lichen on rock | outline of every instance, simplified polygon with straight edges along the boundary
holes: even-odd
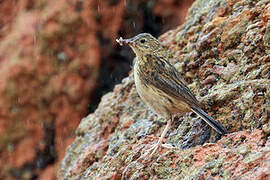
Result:
[[[201,120],[192,114],[187,114],[175,119],[173,125],[168,133],[166,142],[175,147],[170,149],[160,148],[151,160],[144,162],[143,155],[156,141],[167,121],[153,114],[140,99],[136,92],[132,73],[120,84],[115,87],[114,91],[104,96],[98,108],[94,113],[83,119],[77,130],[77,136],[72,145],[68,148],[59,173],[60,179],[199,179],[231,179],[240,178],[251,179],[270,178],[270,148],[269,130],[270,116],[270,71],[268,38],[269,28],[269,0],[256,1],[236,0],[197,0],[190,9],[185,24],[164,34],[159,38],[163,45],[172,52],[173,62],[188,84],[190,88],[202,103],[203,108],[212,116],[226,127],[229,132],[227,136],[221,137],[212,130]]]

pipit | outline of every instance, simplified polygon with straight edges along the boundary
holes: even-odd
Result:
[[[168,60],[168,52],[162,46],[157,39],[150,34],[146,33],[143,33],[129,39],[124,39],[121,37],[116,40],[120,45],[129,45],[136,55],[134,67],[134,78],[137,91],[142,100],[150,107],[150,109],[167,120],[167,124],[160,137],[157,144],[152,147],[150,151],[152,151],[151,155],[153,155],[157,149],[161,146],[164,138],[171,124],[174,117],[189,112],[193,111],[221,135],[226,134],[225,128],[200,108],[200,104],[193,94],[187,86],[177,70]]]

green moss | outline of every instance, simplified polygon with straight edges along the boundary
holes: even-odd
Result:
[[[225,169],[222,175],[224,179],[225,180],[231,180],[232,178],[232,174],[231,170]]]
[[[248,146],[249,145],[243,144],[241,145],[237,148],[237,152],[242,155],[244,156],[248,154],[249,152],[250,154],[250,150]]]
[[[254,152],[249,154],[248,154],[244,160],[244,163],[248,165],[251,163],[253,163],[255,161],[259,160],[261,157],[262,159],[263,153],[259,152]]]

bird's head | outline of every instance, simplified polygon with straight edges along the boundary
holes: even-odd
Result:
[[[147,54],[155,54],[164,49],[157,39],[150,34],[148,33],[141,33],[136,36],[129,39],[123,39],[121,36],[120,38],[116,40],[120,45],[129,45],[135,53],[136,55],[140,57]]]

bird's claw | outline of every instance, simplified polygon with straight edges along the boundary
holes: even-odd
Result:
[[[143,157],[151,158],[155,153],[158,149],[159,147],[163,147],[169,149],[173,149],[177,147],[175,147],[170,144],[166,144],[156,143],[156,144],[151,147],[151,148],[147,150],[147,152],[143,154]]]

